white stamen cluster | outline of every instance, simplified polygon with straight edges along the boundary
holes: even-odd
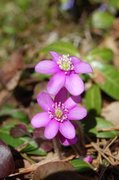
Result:
[[[60,102],[58,104],[57,102],[52,105],[52,109],[48,109],[48,112],[50,119],[54,119],[59,122],[62,122],[68,118],[68,110],[64,105],[64,104]]]
[[[71,58],[70,59],[69,55],[62,55],[59,59],[57,63],[58,64],[60,69],[66,71],[70,71],[74,69],[74,67],[72,63]]]

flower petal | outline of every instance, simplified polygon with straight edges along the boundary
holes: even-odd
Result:
[[[80,63],[82,61],[80,59],[74,56],[70,56],[72,62],[74,66]]]
[[[58,65],[54,62],[49,60],[45,60],[40,62],[35,66],[35,71],[42,74],[53,74],[57,72],[59,68],[58,69]]]
[[[74,65],[74,69],[76,73],[92,73],[93,71],[91,65],[85,62],[81,61],[80,63]]]
[[[53,51],[50,51],[50,53],[54,61],[57,62],[61,56],[61,55]]]
[[[56,102],[60,102],[64,103],[67,99],[68,98],[68,94],[69,94],[66,88],[65,87],[61,88],[61,89],[56,95],[54,101]]]
[[[48,93],[43,92],[41,93],[37,96],[37,100],[38,104],[42,107],[43,110],[47,111],[49,107],[50,108],[51,108],[53,104],[53,100],[52,99],[49,95]]]
[[[46,126],[49,122],[50,121],[48,113],[44,112],[40,113],[39,113],[34,116],[31,121],[31,123],[34,128],[38,128]]]
[[[59,130],[60,132],[65,138],[72,139],[75,137],[75,130],[74,126],[69,122],[71,121],[66,120],[68,121],[63,121],[65,122],[61,123],[60,124]]]
[[[64,146],[68,146],[71,145],[76,144],[77,140],[77,137],[75,137],[72,139],[68,139],[64,137],[60,132],[58,135],[58,137],[62,145],[63,144]]]
[[[83,159],[86,163],[92,163],[93,159],[93,157],[89,155],[87,156]]]
[[[77,143],[77,138],[76,137],[72,139],[64,139],[63,143],[61,140],[61,143],[65,146],[69,146]]]
[[[70,96],[65,102],[64,105],[67,107],[65,108],[71,109],[76,106],[75,100],[74,102],[73,100]]]
[[[51,139],[55,137],[58,132],[59,126],[59,122],[58,122],[55,120],[51,120],[47,126],[46,127],[44,133],[44,135],[47,139]]]
[[[84,84],[81,78],[76,74],[71,74],[70,76],[66,76],[66,79],[65,86],[67,89],[72,95],[77,96],[81,94],[84,90]]]
[[[55,74],[50,80],[48,83],[47,89],[48,93],[52,95],[56,95],[59,91],[64,85],[65,81],[65,74],[60,72],[60,73]]]
[[[71,97],[75,103],[80,103],[82,99],[81,100],[81,96],[71,96]]]
[[[70,111],[68,115],[68,118],[71,120],[78,120],[83,119],[87,114],[87,110],[83,107],[79,107],[77,106],[72,109]]]

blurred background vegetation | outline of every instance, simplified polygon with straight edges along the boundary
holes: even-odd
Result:
[[[18,48],[29,45],[36,49],[41,48],[43,44],[49,43],[60,39],[64,39],[73,43],[77,47],[85,43],[85,39],[91,40],[89,45],[86,42],[87,47],[85,47],[85,52],[97,46],[103,38],[110,34],[112,30],[112,26],[118,16],[119,3],[118,0],[110,0],[106,1],[100,0],[87,0],[83,1],[79,0],[61,0],[57,1],[53,0],[45,0],[43,1],[37,0],[31,1],[33,0],[16,0],[12,1],[6,0],[5,1],[1,0],[0,5],[0,40],[1,44],[0,57],[2,61],[8,58],[10,52]],[[114,27],[118,25],[118,21]],[[27,59],[31,59],[30,57]]]

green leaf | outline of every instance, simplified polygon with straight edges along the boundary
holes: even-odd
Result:
[[[38,155],[43,156],[47,154],[45,151],[39,148],[38,147],[35,141],[31,140],[32,139],[27,138],[27,140],[29,143],[26,147],[23,147],[25,148],[21,150],[22,153],[26,153],[30,155]],[[26,142],[26,137],[23,137],[25,138],[21,138],[24,139]],[[30,142],[29,141],[30,139]]]
[[[112,61],[113,57],[113,53],[111,49],[107,48],[96,48],[92,50],[91,50],[86,57],[86,59],[89,61],[93,61],[91,60],[96,61],[103,61],[105,63],[110,63]]]
[[[97,114],[100,114],[101,110],[101,102],[102,104],[101,93],[99,87],[97,85],[93,85],[89,90],[87,90],[85,98],[85,104],[88,110],[88,111],[93,110],[95,110]]]
[[[82,160],[80,159],[72,159],[74,160],[70,161],[71,164],[77,171],[82,172],[86,171],[87,170],[91,170],[92,169],[91,166]]]
[[[38,80],[42,81],[48,79],[49,79],[49,75],[44,74],[32,73],[32,77]]]
[[[8,34],[11,35],[12,35],[16,34],[16,30],[15,27],[11,26],[4,25],[3,27],[3,31]]]
[[[89,53],[86,57],[85,59],[90,63],[94,71],[94,74],[93,72],[92,77],[94,80],[103,91],[107,94],[113,98],[117,100],[119,100],[119,72],[116,68],[111,65],[109,65],[99,60],[101,58],[97,59],[95,58]],[[105,57],[104,53],[100,53],[102,59],[105,60],[103,59],[108,59],[109,61],[108,57],[109,59],[109,52],[105,54],[108,54],[108,56],[106,55]]]
[[[7,144],[15,148],[16,147],[17,147],[24,143],[24,141],[23,141],[19,138],[20,139],[16,138],[15,138],[9,135],[9,133],[4,131],[0,130],[0,139],[1,139]]]
[[[109,0],[109,5],[116,8],[117,9],[119,9],[119,0]]]
[[[97,136],[95,137],[104,138],[112,138],[118,135],[119,133],[116,131],[111,131],[113,130],[109,131],[102,131],[104,132],[98,130],[100,130],[106,128],[111,128],[115,126],[110,122],[102,118],[96,117],[95,121],[96,119],[96,126],[90,129],[89,132],[94,134]],[[91,119],[90,122],[91,124]]]
[[[77,49],[69,42],[68,42],[59,41],[55,42],[51,44],[49,44],[49,45],[45,47],[40,50],[40,53],[48,53],[50,51],[55,51],[62,54],[67,54],[72,55],[79,56],[79,53]]]
[[[27,154],[32,155],[37,155],[44,156],[48,154],[43,150],[39,148],[40,149],[36,148],[38,149],[34,149],[31,151],[26,151]]]
[[[28,137],[24,137],[16,138],[12,137],[9,133],[10,126],[6,126],[8,127],[1,127],[0,130],[0,139],[1,139],[7,144],[15,148],[16,148],[21,145],[26,144],[26,145],[22,150],[21,152],[24,153],[28,154],[37,155],[43,156],[47,154],[46,153],[44,150],[38,148],[37,144],[34,142],[36,141],[34,141]]]
[[[4,105],[0,112],[0,116],[6,116],[7,115],[13,118],[18,119],[23,122],[26,123],[28,123],[28,118],[26,114],[20,110],[14,108],[14,107],[7,105],[5,107]]]
[[[22,0],[16,0],[17,5],[23,10],[25,11],[26,10],[29,8],[30,2],[29,0],[24,0],[26,1]]]
[[[110,65],[94,62],[91,63],[92,67],[94,67],[95,72],[93,77],[95,81],[104,92],[113,98],[117,100],[119,100],[119,71],[117,69]]]
[[[95,11],[92,16],[92,25],[97,28],[103,29],[107,29],[108,28],[113,24],[114,18],[112,15],[107,12],[101,11]]]

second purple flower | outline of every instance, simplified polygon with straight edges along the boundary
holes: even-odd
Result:
[[[74,125],[69,121],[79,120],[83,119],[87,114],[87,112],[85,108],[77,105],[70,97],[66,100],[65,98],[61,98],[61,96],[65,96],[64,94],[59,92],[55,98],[53,100],[48,93],[42,92],[44,93],[40,93],[37,98],[38,103],[42,108],[45,111],[40,113],[39,113],[34,116],[31,121],[32,126],[35,128],[45,127],[45,129],[44,134],[47,139],[52,139],[59,133],[65,138],[70,140],[74,139],[76,135]],[[60,139],[63,141],[65,141],[61,139],[63,138]]]

